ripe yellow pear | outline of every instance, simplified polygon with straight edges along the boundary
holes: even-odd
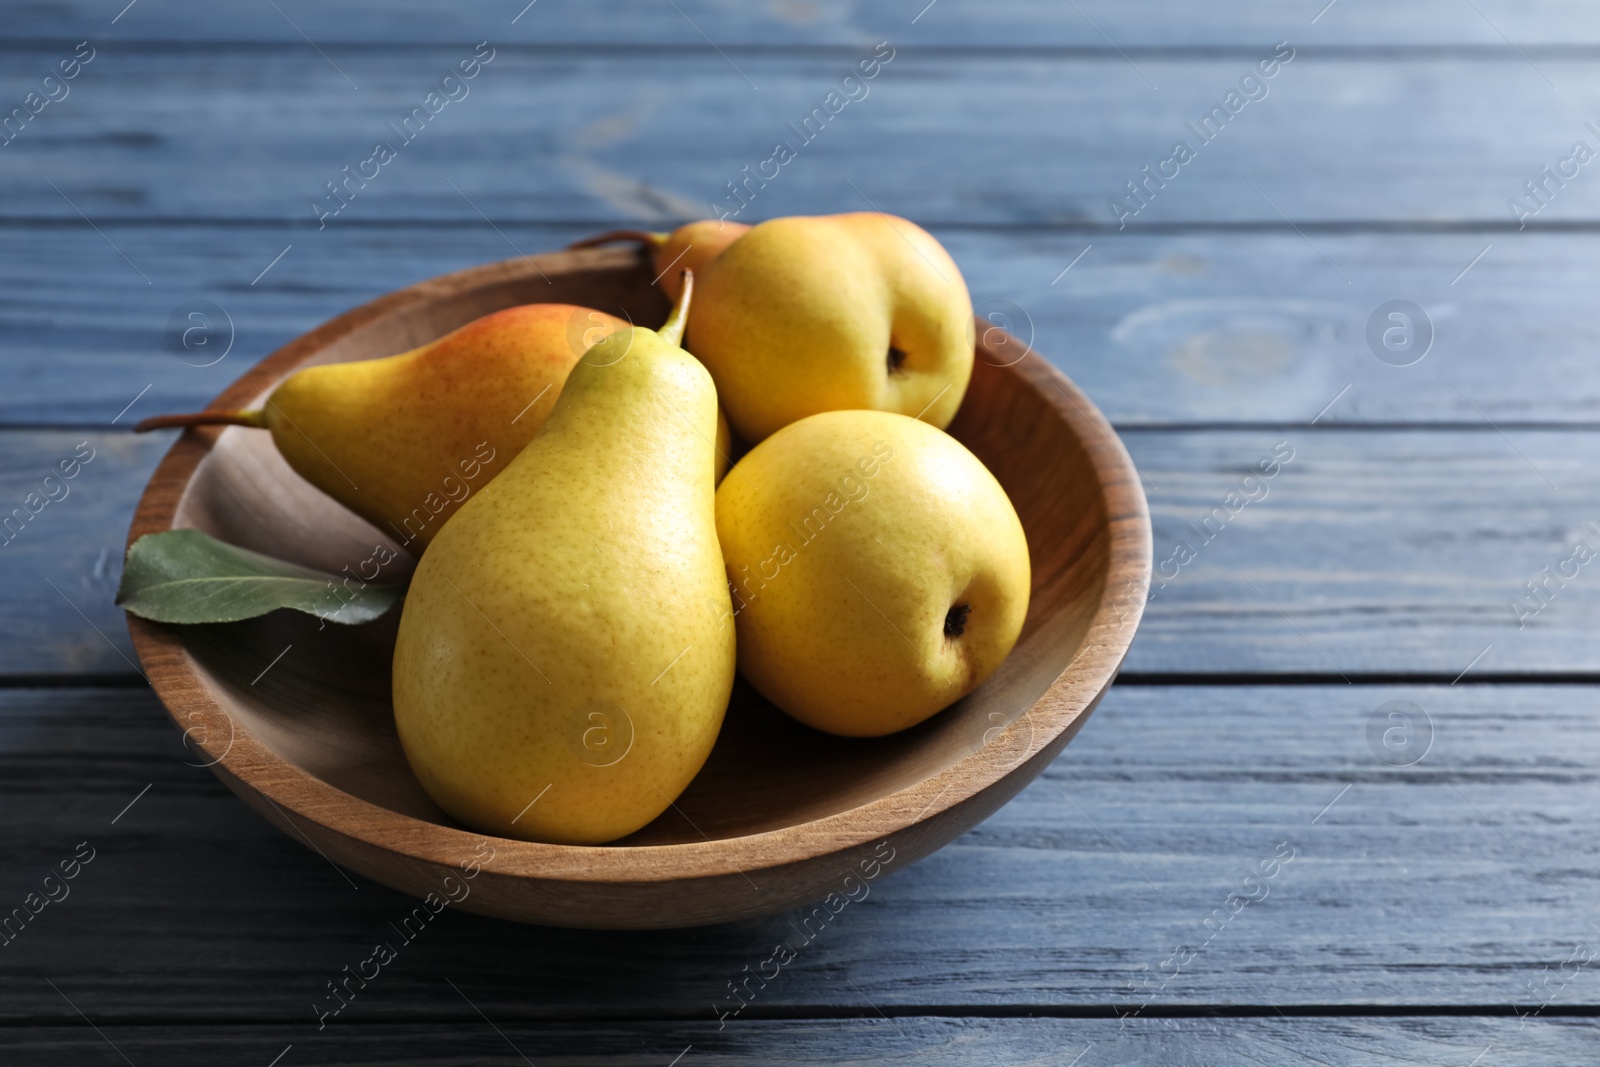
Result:
[[[302,477],[415,552],[421,552],[460,506],[503,470],[544,425],[574,364],[587,347],[629,324],[605,313],[559,303],[514,306],[479,318],[416,350],[385,358],[307,367],[288,377],[257,410],[156,417],[139,423],[139,430],[226,422],[269,429],[281,454]]]
[[[393,661],[393,701],[399,737],[420,784],[445,811],[484,832],[551,843],[600,844],[626,835],[652,821],[682,792],[709,754],[723,719],[735,671],[734,627],[714,519],[713,451],[718,409],[713,384],[705,369],[679,346],[682,302],[660,333],[636,327],[609,336],[587,352],[572,372],[543,432],[443,528],[420,563],[405,600]]]
[[[623,241],[636,243],[650,252],[654,270],[661,288],[670,300],[675,300],[679,294],[682,272],[686,270],[698,277],[702,276],[705,267],[725,249],[751,228],[746,224],[710,219],[688,223],[669,233],[627,229],[610,231],[570,244],[569,249],[581,249]]]
[[[974,354],[972,305],[964,280],[952,259],[932,236],[906,220],[874,212],[773,219],[753,227],[706,266],[687,332],[687,347],[709,367],[735,432],[753,444],[800,418],[828,410],[871,409],[898,412],[943,428],[954,418],[970,378]]]
[[[880,736],[918,724],[982,683],[1008,654],[1020,634],[1030,598],[1030,560],[1023,528],[1005,492],[982,463],[950,435],[905,415],[871,411],[834,411],[793,422],[752,449],[721,484],[715,501],[718,533],[734,595],[739,672],[776,706],[814,728],[847,736]]]

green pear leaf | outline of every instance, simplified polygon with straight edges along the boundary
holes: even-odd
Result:
[[[256,617],[281,608],[295,609],[335,623],[354,624],[374,620],[403,598],[402,586],[369,584],[351,587],[334,575],[289,563],[223,542],[196,529],[179,529],[144,535],[130,546],[115,602],[134,615],[159,622],[186,624],[231,622]]]

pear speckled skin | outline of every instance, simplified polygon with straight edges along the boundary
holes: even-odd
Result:
[[[740,673],[771,702],[811,727],[846,736],[879,736],[914,726],[980,685],[1007,656],[1020,634],[1030,598],[1030,561],[1024,530],[1004,490],[976,457],[950,435],[907,416],[887,412],[839,411],[810,416],[777,432],[746,455],[725,478],[717,494],[717,528],[734,594]]]
[[[417,778],[441,808],[477,829],[505,836],[558,843],[602,844],[650,823],[685,789],[713,748],[729,698],[735,667],[734,627],[714,519],[713,453],[718,407],[711,378],[697,360],[651,331],[635,328],[611,336],[589,351],[574,369],[545,428],[492,484],[472,498],[436,538],[419,565],[405,601],[394,658],[393,697],[398,734]]]
[[[686,347],[709,367],[735,433],[756,443],[790,422],[827,410],[869,409],[899,412],[944,428],[954,416],[969,383],[974,355],[972,306],[966,285],[953,260],[933,237],[909,221],[875,212],[771,219],[739,237],[705,267],[688,326]]]
[[[588,346],[629,324],[599,311],[562,304],[514,306],[482,317],[423,347],[387,358],[309,367],[286,379],[271,395],[260,414],[279,451],[299,474],[412,551],[421,552],[466,499],[481,491],[546,423],[570,370]]]

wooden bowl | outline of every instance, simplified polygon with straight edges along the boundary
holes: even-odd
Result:
[[[399,610],[377,623],[346,628],[286,610],[237,624],[179,627],[128,618],[137,654],[194,755],[258,813],[331,860],[412,895],[456,899],[467,910],[528,922],[594,928],[675,928],[754,916],[858,891],[863,882],[932,853],[995,811],[1054,760],[1110,685],[1139,623],[1151,573],[1151,534],[1146,503],[1131,461],[1108,423],[1072,383],[1013,338],[985,329],[968,394],[950,431],[987,464],[1011,496],[1027,533],[1033,568],[1032,602],[1020,641],[1003,666],[980,689],[915,729],[877,740],[841,740],[790,721],[740,682],[712,756],[674,808],[626,840],[597,848],[491,838],[463,827],[432,804],[411,773],[393,729],[389,665]],[[636,251],[608,249],[550,254],[491,264],[423,282],[350,311],[277,351],[235,382],[212,406],[222,409],[249,407],[287,375],[304,365],[381,357],[415,347],[491,311],[521,303],[557,301],[623,312],[645,326],[663,322],[668,308]],[[163,459],[139,503],[129,536],[193,526],[230,542],[329,571],[358,567],[386,537],[293,474],[263,431],[233,427],[186,430]]]

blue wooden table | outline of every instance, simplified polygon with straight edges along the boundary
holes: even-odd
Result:
[[[1596,1062],[1600,954],[1600,561],[1600,20],[1577,0],[1243,0],[1217,5],[1098,0],[770,0],[499,0],[466,4],[61,0],[0,10],[0,914],[36,905],[0,934],[0,1060],[7,1064],[608,1063],[1411,1063],[1483,1067]],[[873,209],[912,217],[947,243],[979,303],[1077,380],[1115,422],[1143,475],[1156,526],[1157,587],[1122,678],[1064,756],[1002,812],[929,860],[885,879],[735,1015],[730,989],[786,931],[786,916],[681,932],[601,934],[522,927],[447,911],[336,1018],[320,1025],[314,1005],[410,905],[402,895],[333,867],[246,811],[184,747],[139,673],[113,596],[131,507],[167,441],[128,433],[139,416],[200,406],[256,359],[346,307],[434,274],[560,245],[604,227]],[[200,320],[208,348],[181,339]]]

